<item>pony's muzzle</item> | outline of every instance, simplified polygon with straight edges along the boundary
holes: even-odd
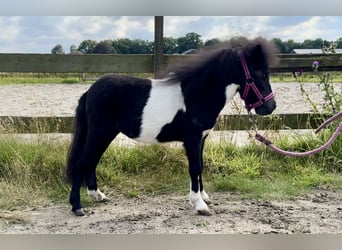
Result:
[[[273,98],[271,99],[259,106],[255,108],[255,110],[256,114],[261,115],[268,115],[272,113],[276,108],[276,103],[274,99]]]

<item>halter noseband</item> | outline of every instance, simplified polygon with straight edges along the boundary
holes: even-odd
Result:
[[[246,62],[242,52],[239,53],[239,54],[242,65],[245,73],[246,79],[246,85],[241,99],[245,101],[246,108],[248,112],[251,110],[256,108],[260,106],[273,98],[274,98],[274,96],[273,92],[272,92],[265,97],[261,94],[254,82],[254,78],[252,77],[251,76]],[[253,90],[259,100],[256,102],[252,104],[247,104],[247,97],[249,93],[250,90]]]

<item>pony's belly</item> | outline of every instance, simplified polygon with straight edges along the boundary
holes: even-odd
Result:
[[[172,116],[165,116],[161,115],[155,117],[159,119],[153,121],[151,120],[142,123],[140,135],[134,139],[137,141],[150,144],[156,143],[169,142],[179,140],[180,136],[182,132],[173,125],[177,122],[175,118],[178,112],[184,113],[182,109],[178,109]]]
[[[154,127],[145,128],[143,133],[140,134],[139,137],[133,139],[135,140],[142,143],[149,144],[155,144],[160,142],[157,139],[157,137],[161,131],[162,127],[156,126]]]

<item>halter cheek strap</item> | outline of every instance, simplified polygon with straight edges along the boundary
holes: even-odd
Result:
[[[250,74],[247,64],[243,55],[243,53],[239,53],[240,59],[241,62],[243,67],[246,78],[246,84],[245,88],[243,92],[242,98],[245,102],[246,108],[248,112],[251,110],[256,108],[260,106],[273,98],[274,98],[274,96],[273,92],[272,92],[265,97],[260,92],[255,84],[254,79]],[[249,93],[252,89],[259,100],[256,102],[252,104],[247,104],[247,97]]]

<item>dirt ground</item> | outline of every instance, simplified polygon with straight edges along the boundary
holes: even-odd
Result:
[[[23,211],[0,211],[0,234],[119,234],[197,234],[201,233],[210,234],[289,234],[298,233],[302,234],[331,233],[342,233],[342,191],[338,191],[323,189],[316,189],[311,193],[302,197],[290,200],[266,200],[242,199],[234,193],[213,193],[210,198],[213,202],[210,206],[213,216],[203,216],[197,215],[194,209],[189,204],[186,196],[143,196],[138,198],[112,197],[112,201],[107,203],[91,203],[86,209],[87,216],[83,217],[76,217],[70,212],[70,208],[67,204],[28,208]]]
[[[0,86],[0,116],[7,116],[70,116],[74,115],[77,104],[80,97],[90,86],[90,84],[11,84]],[[300,84],[293,81],[293,83],[274,83],[272,87],[276,95],[277,107],[274,114],[292,113],[305,113],[313,111],[311,105],[305,101],[305,98],[301,95]],[[246,113],[243,102],[237,94],[230,103],[222,110],[222,114],[233,114]],[[309,94],[312,101],[321,104],[323,101],[324,93],[315,83],[305,83],[304,88]],[[339,92],[341,87],[337,83],[335,87]]]

